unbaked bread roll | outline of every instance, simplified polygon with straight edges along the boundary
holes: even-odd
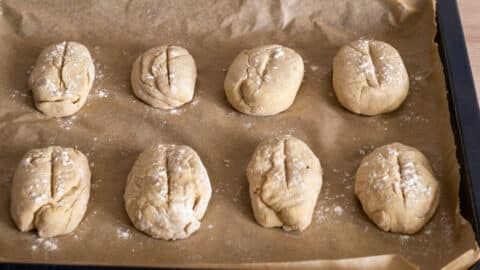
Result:
[[[439,186],[431,167],[426,157],[416,149],[399,143],[394,143],[377,148],[363,159],[356,173],[355,192],[359,199],[365,212],[374,223],[383,230],[400,233],[413,234],[419,231],[432,217],[438,205],[439,199]]]
[[[301,56],[292,49],[278,45],[267,45],[243,51],[236,57],[228,70],[225,80],[224,85],[226,96],[230,104],[237,110],[245,114],[261,116],[274,115],[286,110],[293,104],[294,100],[302,81],[304,73],[304,65]]]
[[[400,56],[396,49],[384,42],[371,40],[357,40],[341,48],[335,56],[333,66],[333,84],[335,93],[339,102],[346,108],[355,113],[372,116],[393,111],[399,107],[407,97],[409,86],[409,78],[406,69]]]
[[[81,221],[86,211],[90,192],[90,179],[91,175],[87,159],[80,151],[70,148],[64,148],[55,146],[31,150],[24,155],[17,168],[12,182],[11,197],[11,216],[20,231],[28,231],[36,229],[40,237],[50,237],[71,233]]]
[[[136,59],[133,65],[131,76],[131,82],[134,94],[138,98],[153,107],[167,110],[175,108],[189,102],[193,99],[197,73],[195,63],[193,58],[188,51],[181,47],[175,46],[162,46],[149,49]]]
[[[69,41],[65,41],[60,43],[49,46],[42,51],[32,72],[29,79],[29,84],[32,91],[36,108],[48,116],[57,117],[62,117],[71,115],[77,112],[86,103],[87,97],[94,81],[95,73],[93,61],[91,56],[87,48],[81,44]]]
[[[319,160],[306,144],[300,140],[290,135],[284,135],[263,141],[257,147],[247,167],[247,176],[249,184],[249,191],[255,217],[258,223],[265,227],[281,227],[287,231],[303,231],[310,225],[313,213],[322,184],[322,169]]]
[[[186,238],[199,229],[211,196],[211,188],[208,174],[197,153],[191,148],[187,146],[169,145],[162,144],[152,146],[140,154],[129,174],[124,197],[127,214],[136,228],[155,238],[170,240],[182,239]]]

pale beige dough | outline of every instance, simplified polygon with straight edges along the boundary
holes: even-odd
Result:
[[[431,218],[434,214],[439,202],[439,186],[428,160],[421,152],[414,148],[398,143],[394,143],[377,148],[363,159],[356,173],[355,184],[355,193],[359,199],[365,212],[378,227],[385,231],[409,234],[413,234],[419,231]]]
[[[62,117],[71,115],[79,111],[86,102],[90,90],[93,84],[95,73],[93,61],[91,56],[87,48],[81,44],[69,41],[65,41],[60,43],[49,46],[42,51],[32,72],[29,79],[29,84],[33,94],[35,104],[38,110],[48,116],[57,117]]]
[[[55,146],[31,150],[24,155],[15,172],[12,183],[11,196],[11,216],[20,231],[28,231],[36,229],[40,237],[51,237],[70,233],[79,225],[86,211],[90,193],[90,179],[91,175],[87,158],[79,151],[74,149]]]
[[[200,228],[202,219],[206,211],[211,195],[211,188],[208,174],[197,153],[190,147],[184,146],[160,144],[149,147],[139,156],[129,174],[124,197],[127,214],[136,228],[155,238],[170,240],[183,239],[188,237]]]
[[[310,225],[316,202],[322,186],[322,169],[319,160],[307,145],[299,139],[289,135],[284,135],[262,141],[255,150],[246,170],[249,186],[249,191],[254,214],[258,223],[265,227],[281,227],[287,231],[303,231]]]
[[[193,100],[196,78],[197,74],[196,67],[193,57],[184,48],[176,46],[161,46],[149,49],[136,59],[133,65],[131,76],[131,82],[134,94],[138,98],[153,107],[167,110],[179,107]]]
[[[290,107],[293,103],[302,81],[304,73],[304,64],[301,56],[292,49],[279,45],[268,45],[242,51],[234,60],[228,70],[224,83],[224,87],[227,99],[232,106],[237,110],[243,113],[251,115],[262,116],[274,115],[286,110]]]
[[[370,40],[357,40],[341,48],[335,56],[333,66],[333,84],[335,93],[339,102],[347,109],[355,113],[370,116],[391,112],[398,108],[406,98],[409,90],[409,78],[405,67],[401,57],[395,48],[385,42]]]

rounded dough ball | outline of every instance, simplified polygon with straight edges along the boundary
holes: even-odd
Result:
[[[11,216],[20,231],[29,231],[36,228],[40,237],[51,237],[72,232],[81,221],[86,211],[90,192],[90,179],[91,175],[87,159],[80,151],[70,148],[64,148],[55,146],[31,150],[25,154],[17,168],[12,182],[11,199]]]
[[[167,110],[175,108],[189,102],[193,99],[197,73],[195,63],[193,58],[188,51],[181,47],[175,46],[162,46],[149,49],[136,59],[133,65],[131,76],[131,82],[134,94],[138,98],[153,107]]]
[[[396,49],[384,42],[371,40],[357,40],[341,48],[335,56],[333,66],[333,84],[335,93],[339,102],[346,108],[355,113],[372,116],[393,111],[399,107],[407,97],[409,86],[409,78],[406,69],[400,56]]]
[[[292,49],[278,45],[268,45],[242,51],[236,58],[230,66],[227,73],[224,84],[226,96],[230,104],[237,110],[245,114],[261,116],[275,115],[289,108],[293,103],[302,81],[304,73],[304,65],[301,56]]]
[[[308,227],[311,221],[316,202],[322,186],[322,169],[319,160],[304,142],[290,135],[286,135],[265,140],[258,145],[247,168],[247,176],[249,184],[249,191],[255,218],[259,224],[265,227],[281,227],[287,231],[297,230],[302,231]]]
[[[384,231],[412,234],[418,232],[432,217],[438,205],[439,197],[439,186],[431,167],[426,157],[416,149],[399,143],[394,143],[377,148],[363,159],[356,173],[355,186],[355,193],[358,197],[365,212],[373,222]]]
[[[187,146],[167,145],[161,144],[150,147],[140,154],[129,174],[124,197],[127,214],[135,227],[153,237],[168,240],[185,239],[200,228],[200,222],[206,211],[211,195],[211,188],[208,174],[197,153],[191,148]]]
[[[93,61],[91,56],[87,48],[81,44],[75,42],[65,41],[60,43],[49,46],[42,51],[32,72],[29,79],[29,84],[33,94],[35,104],[38,110],[48,116],[57,117],[62,117],[71,115],[77,112],[86,102],[88,94],[93,84],[95,73]]]

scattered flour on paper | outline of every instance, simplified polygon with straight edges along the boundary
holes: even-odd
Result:
[[[36,238],[33,242],[31,249],[33,251],[37,251],[41,250],[46,251],[48,252],[57,250],[58,248],[57,240],[56,239],[52,239]]]
[[[227,168],[231,166],[231,163],[229,159],[224,159],[223,162],[225,167],[227,167]]]
[[[242,125],[243,127],[249,129],[253,128],[254,124],[251,122],[243,122]]]
[[[28,92],[16,89],[13,89],[9,91],[9,98],[10,100],[14,100],[30,98],[31,96]]]
[[[172,109],[168,111],[169,114],[174,115],[179,115],[183,113],[184,111],[185,113],[185,109]]]
[[[94,91],[93,91],[91,95],[95,98],[101,98],[101,99],[109,97],[110,95],[109,91],[107,89],[101,88],[102,89],[97,89]]]
[[[338,205],[332,206],[330,207],[322,205],[323,206],[317,207],[317,208],[314,212],[314,217],[317,222],[321,223],[327,221],[331,221],[335,219],[337,217],[342,216],[344,212],[344,208],[342,206]]]
[[[310,65],[310,67],[311,71],[315,72],[316,71],[320,68],[319,67],[318,65]]]
[[[104,70],[105,70],[104,66],[101,62],[94,58],[95,76],[95,80],[101,80],[105,77]],[[98,54],[97,50],[94,49],[95,54]],[[97,48],[96,46],[95,48]]]
[[[335,206],[333,210],[336,215],[340,216],[342,215],[344,211],[342,207],[340,206]]]
[[[70,130],[74,124],[78,117],[75,115],[72,116],[63,118],[58,118],[56,119],[57,125],[61,128],[66,130]]]
[[[117,234],[117,238],[121,239],[122,240],[126,240],[130,238],[131,238],[131,233],[130,229],[126,228],[117,228],[116,232]]]
[[[364,156],[373,151],[374,148],[375,150],[375,146],[370,144],[366,145],[361,145],[359,150],[358,151],[361,156]]]
[[[195,98],[190,102],[191,106],[197,106],[199,103],[200,99],[201,98],[197,97]]]
[[[95,180],[94,180],[92,184],[91,185],[92,190],[97,190],[100,186],[102,183],[103,179],[99,178]]]

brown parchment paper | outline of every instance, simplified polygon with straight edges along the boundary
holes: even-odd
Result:
[[[0,0],[0,261],[18,262],[231,268],[312,269],[438,269],[464,269],[480,258],[471,227],[457,212],[459,175],[447,104],[444,77],[434,37],[434,4],[430,1],[384,0],[303,0],[277,1],[255,0],[168,1],[60,0],[40,1]],[[122,198],[128,172],[140,152],[153,142],[191,145],[199,153],[209,173],[214,192],[200,230],[187,240],[171,242],[152,239],[134,229],[126,216]],[[37,239],[34,233],[17,232],[9,214],[10,182],[16,165],[27,150],[52,144],[75,147],[88,155],[93,175],[91,197],[85,218],[75,232],[69,235],[45,240]],[[440,205],[432,221],[418,234],[410,236],[382,232],[369,221],[353,194],[354,173],[362,157],[375,147],[396,141],[419,148],[430,159],[441,186]],[[245,169],[253,150],[262,139],[287,132],[304,140],[320,158],[324,171],[324,183],[310,228],[302,233],[287,233],[279,229],[265,229],[255,223],[250,204]],[[361,37],[386,41],[398,49],[404,60],[411,79],[410,93],[404,105],[394,113],[375,117],[361,117],[342,109],[332,92],[331,73],[333,56],[341,45]],[[282,44],[298,51],[305,60],[305,79],[292,107],[285,112],[271,117],[254,117],[240,114],[230,107],[224,95],[223,82],[227,67],[242,49],[270,43]],[[35,110],[26,80],[41,49],[49,44],[64,40],[75,40],[87,45],[95,60],[96,78],[86,106],[74,116],[60,119],[50,119]],[[132,62],[144,49],[161,44],[175,44],[187,48],[196,59],[198,77],[194,101],[170,113],[151,108],[132,96],[129,78]]]

